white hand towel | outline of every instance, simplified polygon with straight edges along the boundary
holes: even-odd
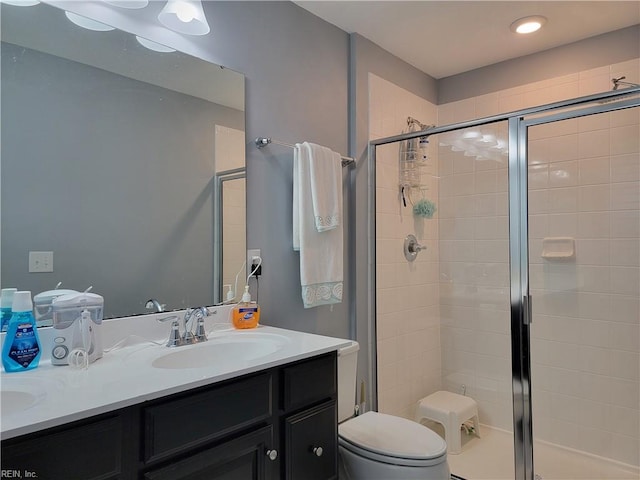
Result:
[[[341,222],[342,204],[342,174],[341,155],[325,147],[309,143],[307,144],[311,154],[310,159],[311,192],[316,229],[320,232],[333,229],[339,226]]]
[[[294,156],[294,172],[293,239],[294,249],[300,250],[300,268],[302,295],[305,308],[329,304],[340,303],[342,299],[343,275],[343,231],[341,219],[342,205],[342,171],[340,155],[322,147],[318,149],[313,145],[306,142],[296,145]],[[335,162],[338,168],[329,168],[321,162]],[[314,158],[315,151],[322,152]],[[314,191],[316,199],[314,203]]]

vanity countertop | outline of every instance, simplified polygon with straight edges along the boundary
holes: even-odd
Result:
[[[208,341],[197,345],[172,348],[148,342],[113,348],[105,352],[103,357],[90,365],[88,369],[77,369],[67,366],[52,366],[49,360],[41,361],[38,368],[25,372],[8,374],[3,372],[0,378],[2,396],[1,439],[6,439],[34,432],[187,390],[207,385],[336,350],[348,344],[348,340],[264,326],[245,331],[229,329],[211,333]]]

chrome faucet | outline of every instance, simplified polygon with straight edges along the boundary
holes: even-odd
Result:
[[[205,317],[211,315],[206,307],[197,307],[192,309],[190,308],[186,310],[183,320],[184,340],[185,344],[191,344],[205,341],[207,340],[204,321]],[[195,332],[193,332],[193,324],[195,321]]]
[[[170,336],[166,346],[171,347],[175,347],[185,345],[189,345],[201,342],[207,341],[204,318],[210,314],[206,307],[188,308],[182,319],[182,332],[180,332],[180,318],[176,315],[157,319],[161,322],[172,321]],[[195,332],[193,327],[195,321]]]

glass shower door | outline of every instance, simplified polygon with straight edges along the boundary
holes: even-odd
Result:
[[[530,351],[533,446],[533,461],[536,477],[559,479],[638,479],[640,462],[640,178],[640,107],[573,117],[569,111],[564,119],[530,125],[527,130],[528,248],[529,290],[531,297]]]

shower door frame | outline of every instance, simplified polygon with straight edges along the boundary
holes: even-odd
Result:
[[[610,91],[493,116],[370,141],[368,151],[368,226],[369,300],[368,304],[369,322],[369,373],[371,389],[370,396],[373,409],[378,411],[376,305],[376,221],[375,216],[376,194],[376,147],[392,143],[505,121],[508,122],[508,155],[510,283],[511,349],[515,480],[534,480],[531,381],[530,330],[532,315],[532,300],[529,289],[528,226],[528,128],[532,126],[607,112],[640,107],[640,97],[624,100],[627,96],[640,94],[640,86],[622,90]]]

